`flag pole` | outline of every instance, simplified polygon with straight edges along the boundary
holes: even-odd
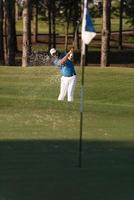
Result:
[[[79,144],[79,157],[78,164],[80,169],[82,166],[82,144],[83,128],[83,116],[84,100],[84,76],[85,66],[84,68],[85,62],[85,48],[86,46],[84,41],[82,39],[81,42],[81,46],[82,44],[81,49],[81,82],[80,97],[80,129]],[[84,0],[84,3],[82,7],[83,7],[83,10],[84,11],[86,6],[87,9],[87,0]],[[85,14],[84,13],[83,11],[83,13],[83,19]],[[83,25],[83,20],[82,21],[82,27]],[[82,35],[82,30],[81,33]]]
[[[79,159],[78,164],[79,162],[79,168],[83,167],[82,166],[82,143],[83,127],[83,115],[84,99],[84,76],[85,66],[84,68],[85,60],[85,46],[86,46],[84,42],[82,41],[81,57],[81,83],[80,98],[80,131],[79,146]]]
[[[93,26],[92,22],[88,8],[88,2],[87,0],[83,0],[84,2],[83,16],[82,23],[81,40],[82,45],[81,52],[81,67],[82,71],[81,76],[81,82],[80,99],[80,130],[79,147],[79,159],[78,161],[80,169],[82,166],[82,145],[83,127],[83,115],[84,93],[84,72],[85,66],[84,68],[85,62],[85,52],[86,44],[87,46],[96,35],[95,30]]]

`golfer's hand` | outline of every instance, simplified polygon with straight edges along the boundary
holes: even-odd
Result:
[[[73,53],[74,49],[73,46],[70,50],[70,53]]]
[[[68,56],[69,55],[73,53],[73,48],[70,48],[72,49],[68,52]]]

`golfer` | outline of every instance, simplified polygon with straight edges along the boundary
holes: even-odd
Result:
[[[76,73],[74,67],[74,65],[72,61],[73,55],[73,51],[71,50],[62,58],[61,59],[57,57],[56,53],[56,49],[54,48],[53,47],[50,51],[50,53],[52,57],[52,64],[58,66],[60,69],[61,73],[62,77],[61,75],[60,93],[58,97],[58,100],[62,102],[67,94],[67,101],[69,102],[73,102],[74,98],[74,91],[76,84]]]

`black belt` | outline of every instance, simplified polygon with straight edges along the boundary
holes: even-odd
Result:
[[[72,74],[74,75],[67,75],[63,77],[71,77],[77,74]]]
[[[67,76],[63,76],[66,77],[72,77],[74,75],[65,75]]]

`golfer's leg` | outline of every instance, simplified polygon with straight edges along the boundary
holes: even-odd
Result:
[[[64,100],[65,97],[67,92],[68,82],[65,76],[64,78],[62,75],[61,79],[60,92],[58,99],[60,101]]]
[[[70,80],[68,88],[68,101],[70,102],[74,100],[74,92],[76,84],[76,76],[74,76],[70,78]]]

